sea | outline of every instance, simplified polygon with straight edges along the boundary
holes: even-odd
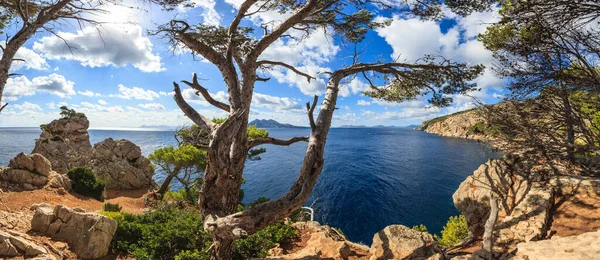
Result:
[[[425,224],[431,233],[439,233],[450,216],[460,215],[452,201],[452,195],[462,181],[488,159],[500,157],[486,145],[470,140],[442,137],[416,130],[401,128],[334,128],[329,132],[325,152],[325,164],[319,180],[306,204],[314,209],[316,221],[340,229],[352,241],[370,244],[375,233],[392,224],[401,224],[409,227],[420,224]],[[263,196],[273,199],[280,197],[291,187],[300,171],[307,144],[297,143],[290,146],[264,146],[267,151],[260,155],[261,160],[246,162],[244,174],[246,182],[242,187],[245,193],[244,204]],[[92,144],[110,137],[114,139],[128,139],[141,147],[143,155],[147,155],[158,148],[176,144],[173,131],[140,129],[118,130],[96,130],[88,130]],[[0,165],[7,166],[10,159],[20,152],[30,153],[41,132],[38,128],[0,128]],[[309,128],[288,128],[284,129],[268,129],[270,136],[281,138],[309,135]],[[161,183],[166,174],[159,172],[155,175],[156,183]]]

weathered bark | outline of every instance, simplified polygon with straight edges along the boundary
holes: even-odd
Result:
[[[567,145],[567,158],[571,163],[575,162],[575,156],[574,152],[575,144],[575,139],[574,126],[573,113],[571,105],[569,98],[569,92],[564,87],[561,91],[561,97],[563,104],[565,120],[567,127],[567,139],[566,137]]]
[[[169,174],[165,179],[158,191],[156,191],[156,194],[158,194],[159,198],[163,198],[165,193],[166,193],[173,178],[177,175],[178,175],[181,168],[179,167],[174,167],[173,171],[169,173]]]
[[[497,221],[499,211],[498,204],[498,200],[492,191],[490,198],[490,202],[489,200],[490,208],[490,214],[485,224],[485,229],[483,237],[483,251],[488,254],[488,260],[493,260],[494,258],[493,250],[494,236],[493,234],[496,221]]]

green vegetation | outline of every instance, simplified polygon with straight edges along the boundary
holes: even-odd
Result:
[[[117,212],[101,212],[106,216],[118,222],[118,228],[111,245],[114,252],[130,255],[136,259],[209,259],[210,255],[207,251],[212,242],[211,236],[203,230],[201,217],[198,211],[193,208],[180,209],[173,206],[163,205],[151,212],[139,215]],[[297,230],[281,221],[244,239],[236,240],[234,247],[234,259],[244,259],[266,257],[269,250],[279,243],[287,241],[297,236]]]
[[[451,216],[441,232],[441,236],[435,235],[435,237],[439,243],[443,247],[449,247],[455,245],[460,242],[468,236],[468,228],[465,217],[462,215],[458,216]]]
[[[418,224],[420,225],[413,226],[412,229],[420,232],[428,232],[428,230],[426,226],[422,224]]]
[[[120,212],[122,208],[118,203],[108,203],[108,202],[103,204],[103,209],[101,209],[105,212]]]
[[[73,190],[78,193],[82,195],[94,198],[100,201],[103,201],[103,195],[105,184],[102,180],[98,180],[92,170],[88,168],[78,167],[74,168],[68,172],[68,176],[72,183]]]
[[[61,106],[60,109],[61,110],[60,114],[62,119],[81,118],[85,118],[86,116],[85,114],[76,112],[74,109],[70,109],[66,106]]]
[[[185,144],[175,148],[172,146],[164,147],[156,150],[151,154],[148,157],[153,164],[159,167],[168,174],[157,193],[162,197],[168,192],[170,184],[174,177],[183,185],[183,192],[176,194],[179,199],[192,201],[198,198],[196,194],[202,182],[201,174],[204,170],[206,161],[206,152],[203,151],[190,144]]]

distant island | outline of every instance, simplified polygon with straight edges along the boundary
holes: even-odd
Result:
[[[297,126],[289,124],[280,123],[274,120],[270,119],[269,120],[265,119],[256,119],[247,124],[251,126],[254,125],[259,128],[304,128],[301,126]]]

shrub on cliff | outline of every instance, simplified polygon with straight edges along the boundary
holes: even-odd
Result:
[[[468,228],[464,214],[459,216],[451,216],[441,232],[441,236],[435,235],[435,237],[439,243],[443,247],[449,247],[457,244],[468,236]]]
[[[105,215],[117,221],[118,228],[111,245],[114,252],[129,255],[136,259],[178,259],[182,260],[193,259],[210,259],[210,254],[206,252],[212,243],[211,235],[204,231],[200,215],[195,208],[186,208],[182,209],[164,204],[154,211],[140,215],[112,212],[101,212]],[[297,231],[283,222],[279,222],[264,229],[253,235],[235,242],[234,259],[246,259],[264,257],[268,254],[268,250],[280,243],[290,239],[297,235]]]
[[[68,176],[72,183],[73,190],[78,193],[85,196],[92,197],[100,201],[103,201],[103,193],[105,188],[105,184],[102,180],[98,180],[92,170],[88,168],[78,167],[74,168],[68,172]]]

